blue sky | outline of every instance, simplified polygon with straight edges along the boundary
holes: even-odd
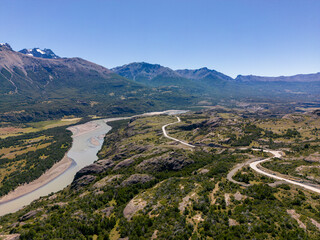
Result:
[[[59,55],[65,57],[80,57],[102,65],[109,68],[137,61],[156,63],[175,69],[208,67],[222,72],[233,77],[239,74],[245,75],[250,74],[269,76],[290,75],[301,73],[320,72],[320,0],[189,0],[64,0],[0,0],[0,42],[8,42],[16,50],[35,47],[50,48]]]

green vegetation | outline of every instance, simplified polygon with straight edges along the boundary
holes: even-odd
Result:
[[[65,127],[58,127],[45,130],[25,134],[13,137],[8,137],[4,139],[0,139],[0,153],[2,153],[0,159],[0,196],[3,196],[21,184],[28,183],[38,178],[47,170],[53,166],[53,164],[61,160],[64,156],[66,152],[71,146],[72,139],[71,138],[71,132],[67,131]]]
[[[109,122],[106,124],[108,125],[113,128],[109,131],[109,135],[110,134],[119,130],[119,129],[124,127],[127,126],[128,122],[131,120],[127,119],[129,120],[124,119],[126,120],[121,120]]]
[[[263,141],[270,138],[278,144],[289,146],[291,142],[296,146],[305,145],[303,137],[307,129],[293,128],[289,125],[279,132],[275,129],[262,127],[269,119],[255,119],[256,125],[233,112],[223,112],[215,109],[194,113],[188,113],[181,116],[182,122],[168,127],[169,134],[198,146],[194,150],[163,137],[160,126],[177,120],[174,116],[160,116],[144,117],[109,123],[113,127],[113,131],[108,133],[99,155],[100,159],[112,160],[114,164],[103,172],[98,174],[88,173],[88,176],[97,177],[91,182],[84,182],[77,188],[74,184],[55,194],[42,198],[16,213],[0,218],[0,223],[3,232],[21,234],[21,239],[112,239],[120,237],[129,237],[129,239],[148,239],[157,237],[159,239],[312,239],[318,239],[319,231],[312,221],[320,222],[320,207],[318,195],[286,184],[272,185],[273,180],[257,174],[247,167],[240,169],[234,176],[235,180],[251,184],[246,188],[225,179],[229,171],[237,164],[255,157],[268,157],[266,153],[249,149],[236,148],[234,144],[237,139],[250,139],[250,146],[261,143],[265,146],[270,146],[269,141]],[[293,165],[280,164],[282,160],[274,160],[275,167],[280,172],[283,165],[289,173],[298,166],[305,165],[306,161],[301,159]],[[315,144],[311,143],[309,147],[300,150],[303,155],[315,154],[318,150]],[[290,214],[293,210],[298,214],[298,219],[306,226],[305,230]],[[36,211],[36,215],[27,219],[23,219],[24,214]],[[292,155],[299,154],[293,148],[288,147],[287,153]],[[134,176],[144,176],[145,178],[136,178],[128,180]],[[312,124],[309,129],[315,129]],[[317,163],[307,163],[312,166]],[[236,135],[232,140],[231,134]]]
[[[247,184],[253,184],[258,182],[265,183],[270,183],[274,182],[274,180],[267,177],[266,176],[255,173],[251,168],[247,166],[248,167],[244,167],[236,173],[233,177],[233,179],[239,182],[243,182]]]

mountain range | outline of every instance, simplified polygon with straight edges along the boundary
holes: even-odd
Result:
[[[319,82],[320,80],[320,72],[316,73],[310,74],[300,74],[292,76],[288,76],[270,77],[261,76],[249,75],[245,76],[241,75],[238,75],[235,80],[239,81],[256,82]]]
[[[153,64],[142,62],[135,62],[111,69],[114,72],[124,77],[143,84],[150,86],[155,86],[176,85],[185,89],[188,85],[190,89],[197,89],[201,88],[204,90],[203,85],[206,85],[206,87],[211,87],[216,82],[233,80],[232,78],[219,72],[205,68],[198,69],[192,70],[187,69],[181,70],[173,70],[167,67],[162,66],[158,64]]]
[[[204,103],[215,104],[221,101],[228,102],[236,100],[257,101],[310,101],[319,100],[320,92],[320,73],[281,77],[239,76],[234,79],[220,72],[206,68],[194,69],[175,70],[156,64],[137,62],[110,69],[104,67],[80,58],[61,58],[49,49],[42,50],[38,48],[26,49],[17,52],[12,49],[9,44],[0,44],[0,120],[14,120],[17,116],[16,112],[24,117],[26,121],[43,117],[44,119],[51,116],[98,114],[98,115],[131,113],[144,111],[164,109],[170,106],[177,107],[196,105]]]

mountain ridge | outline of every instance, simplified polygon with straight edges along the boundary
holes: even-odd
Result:
[[[153,64],[145,62],[133,62],[125,65],[115,67],[110,69],[112,71],[122,76],[135,81],[139,82],[149,81],[157,77],[183,78],[191,80],[206,80],[227,81],[250,82],[315,82],[320,81],[320,72],[316,73],[300,74],[289,76],[279,76],[271,77],[267,76],[249,75],[238,75],[235,79],[225,74],[215,70],[204,67],[197,69],[180,69],[174,70],[168,67],[163,66],[159,64]]]
[[[144,79],[151,80],[156,77],[162,76],[163,77],[179,78],[183,78],[191,80],[198,80],[206,78],[218,79],[223,80],[233,80],[232,78],[226,75],[215,70],[212,70],[205,67],[198,69],[188,69],[174,70],[168,67],[163,66],[159,64],[154,64],[143,62],[135,62],[116,67],[110,70],[120,75],[130,79],[138,81]]]
[[[232,78],[222,73],[212,69],[208,69],[207,67],[202,67],[204,68],[194,69],[183,69],[175,70],[177,73],[186,78],[191,79],[197,80],[208,79],[212,79],[229,80],[233,80]]]
[[[12,121],[16,118],[17,113],[11,114],[12,111],[23,111],[30,109],[30,114],[27,119],[33,119],[42,114],[41,120],[46,119],[51,115],[55,117],[67,115],[102,114],[111,113],[116,114],[149,110],[162,110],[168,107],[184,107],[205,104],[213,105],[222,102],[229,104],[236,100],[255,101],[312,101],[319,100],[320,83],[317,79],[319,74],[311,74],[315,81],[303,82],[310,75],[299,75],[302,80],[290,82],[291,78],[284,78],[290,81],[258,81],[260,78],[242,76],[235,79],[217,71],[206,68],[194,69],[174,70],[160,65],[143,62],[137,62],[110,69],[80,58],[41,58],[14,51],[9,44],[0,44],[0,95],[1,99],[0,112],[5,113],[9,112],[11,116],[0,114],[0,119]],[[41,108],[41,114],[35,113]]]
[[[152,64],[144,62],[132,62],[134,63],[124,64],[126,65],[115,67],[110,70],[114,72],[129,79],[131,79],[137,81],[149,80],[149,81],[156,77],[160,75],[163,75],[167,77],[177,78],[181,77],[171,69],[167,67],[162,66],[159,64]]]
[[[58,59],[61,57],[57,56],[51,49],[44,48],[42,51],[40,48],[26,49],[26,48],[19,51],[19,52],[30,56],[42,58],[54,59]]]
[[[70,115],[84,117],[90,115],[100,115],[98,116],[133,114],[152,110],[156,111],[179,106],[186,104],[194,104],[195,98],[189,91],[187,92],[173,86],[157,88],[152,88],[121,76],[102,66],[80,58],[64,58],[52,59],[35,57],[14,51],[9,45],[1,44],[0,49],[0,121],[5,122],[23,121],[21,122],[36,121],[54,119]]]
[[[316,73],[304,74],[298,74],[290,76],[282,76],[270,77],[266,76],[248,75],[239,75],[234,79],[237,81],[241,81],[252,82],[256,81],[257,82],[315,82],[320,81],[320,72]]]
[[[61,84],[62,82],[63,75],[67,75],[79,84],[80,80],[74,79],[75,76],[81,74],[88,74],[90,78],[91,76],[108,77],[113,74],[110,70],[99,65],[80,58],[58,58],[54,59],[46,58],[39,58],[10,50],[6,47],[0,46],[0,64],[2,79],[2,84],[6,78],[14,87],[15,85],[17,91],[22,91],[25,89],[43,89],[48,88],[51,83],[51,85],[57,83]]]

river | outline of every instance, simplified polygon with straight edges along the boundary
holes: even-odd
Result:
[[[106,123],[108,122],[135,117],[134,115],[133,117],[111,118],[91,121],[85,124],[77,125],[69,128],[73,133],[72,137],[73,141],[72,146],[67,155],[73,161],[69,168],[57,177],[48,183],[31,192],[13,200],[0,204],[0,216],[17,211],[40,197],[49,195],[49,194],[57,192],[63,189],[70,184],[71,184],[76,173],[82,168],[91,164],[98,159],[97,154],[102,146],[105,134],[109,132],[112,128]],[[166,110],[168,111],[147,113],[135,116],[147,116],[163,114],[173,115],[187,112],[183,110]],[[84,125],[89,127],[85,128],[84,129]]]

